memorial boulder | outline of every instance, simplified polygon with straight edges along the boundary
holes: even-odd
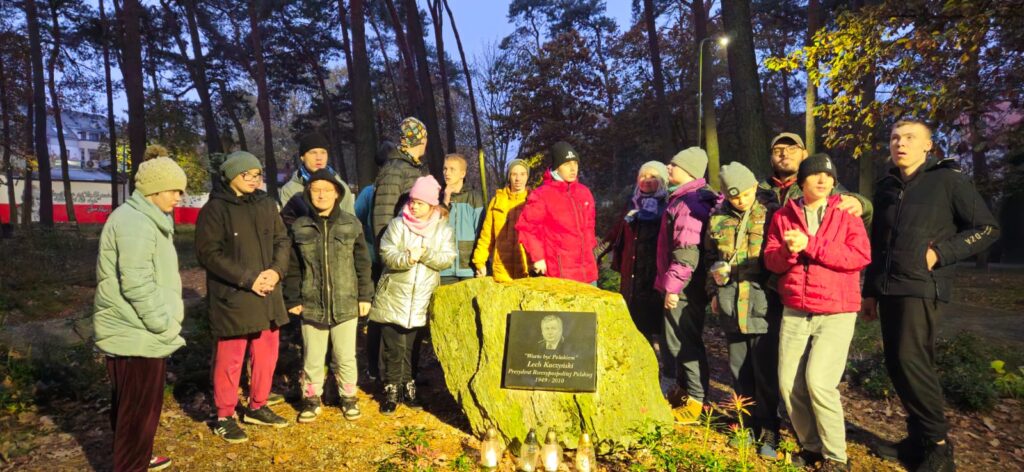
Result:
[[[549,278],[533,278],[504,283],[494,282],[492,278],[478,278],[438,288],[431,305],[431,334],[435,351],[443,369],[447,386],[464,411],[475,434],[481,435],[492,425],[509,442],[522,441],[531,427],[543,433],[553,429],[564,447],[574,448],[581,432],[589,432],[600,451],[633,446],[640,434],[658,424],[671,426],[673,419],[670,407],[660,392],[657,359],[647,340],[636,330],[621,295],[576,282]],[[565,359],[579,353],[583,357],[596,355],[596,363],[586,363],[596,376],[596,391],[562,391],[503,387],[503,377],[507,370],[506,344],[517,345],[509,338],[508,325],[513,312],[554,312],[570,318],[575,312],[596,318],[596,341],[591,330],[587,337],[568,332],[564,336],[575,346],[572,353],[561,352],[555,359]],[[564,362],[551,365],[565,366]]]

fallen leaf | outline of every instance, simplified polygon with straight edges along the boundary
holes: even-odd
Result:
[[[234,461],[237,459],[238,455],[238,454],[233,452],[229,452],[225,454],[225,456],[226,458],[232,461]]]
[[[981,419],[982,423],[990,430],[994,432],[998,430],[997,429],[992,419],[988,417],[982,416]]]
[[[281,464],[289,461],[290,459],[290,455],[288,454],[280,454],[274,456],[273,461],[274,464]]]
[[[1001,442],[997,439],[992,439],[987,443],[993,447],[998,447],[1000,443]]]

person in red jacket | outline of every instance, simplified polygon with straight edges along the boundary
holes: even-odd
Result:
[[[800,164],[797,180],[803,191],[803,197],[787,202],[773,217],[764,252],[765,263],[768,269],[781,275],[778,288],[784,307],[780,336],[778,367],[780,392],[803,451],[794,460],[794,465],[803,466],[824,460],[820,470],[848,470],[846,450],[844,416],[838,388],[846,363],[861,297],[859,274],[870,262],[870,246],[863,220],[839,209],[841,196],[829,196],[837,183],[835,166],[826,154],[815,154]]]
[[[567,142],[557,142],[549,152],[552,167],[544,174],[544,183],[529,195],[515,228],[535,272],[547,276],[574,280],[585,283],[596,283],[598,274],[594,250],[597,245],[595,232],[596,218],[594,198],[589,188],[578,181],[579,155]]]

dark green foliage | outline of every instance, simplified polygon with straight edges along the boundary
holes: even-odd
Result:
[[[947,402],[967,411],[989,410],[994,405],[998,397],[993,375],[989,366],[990,360],[989,351],[978,338],[971,334],[961,333],[951,339],[940,341],[936,348],[936,358],[941,378],[941,382]]]

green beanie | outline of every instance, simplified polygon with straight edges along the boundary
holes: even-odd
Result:
[[[243,172],[254,169],[263,169],[262,164],[258,158],[249,152],[243,151],[236,151],[228,155],[221,167],[221,172],[227,182],[231,181],[236,177]]]

